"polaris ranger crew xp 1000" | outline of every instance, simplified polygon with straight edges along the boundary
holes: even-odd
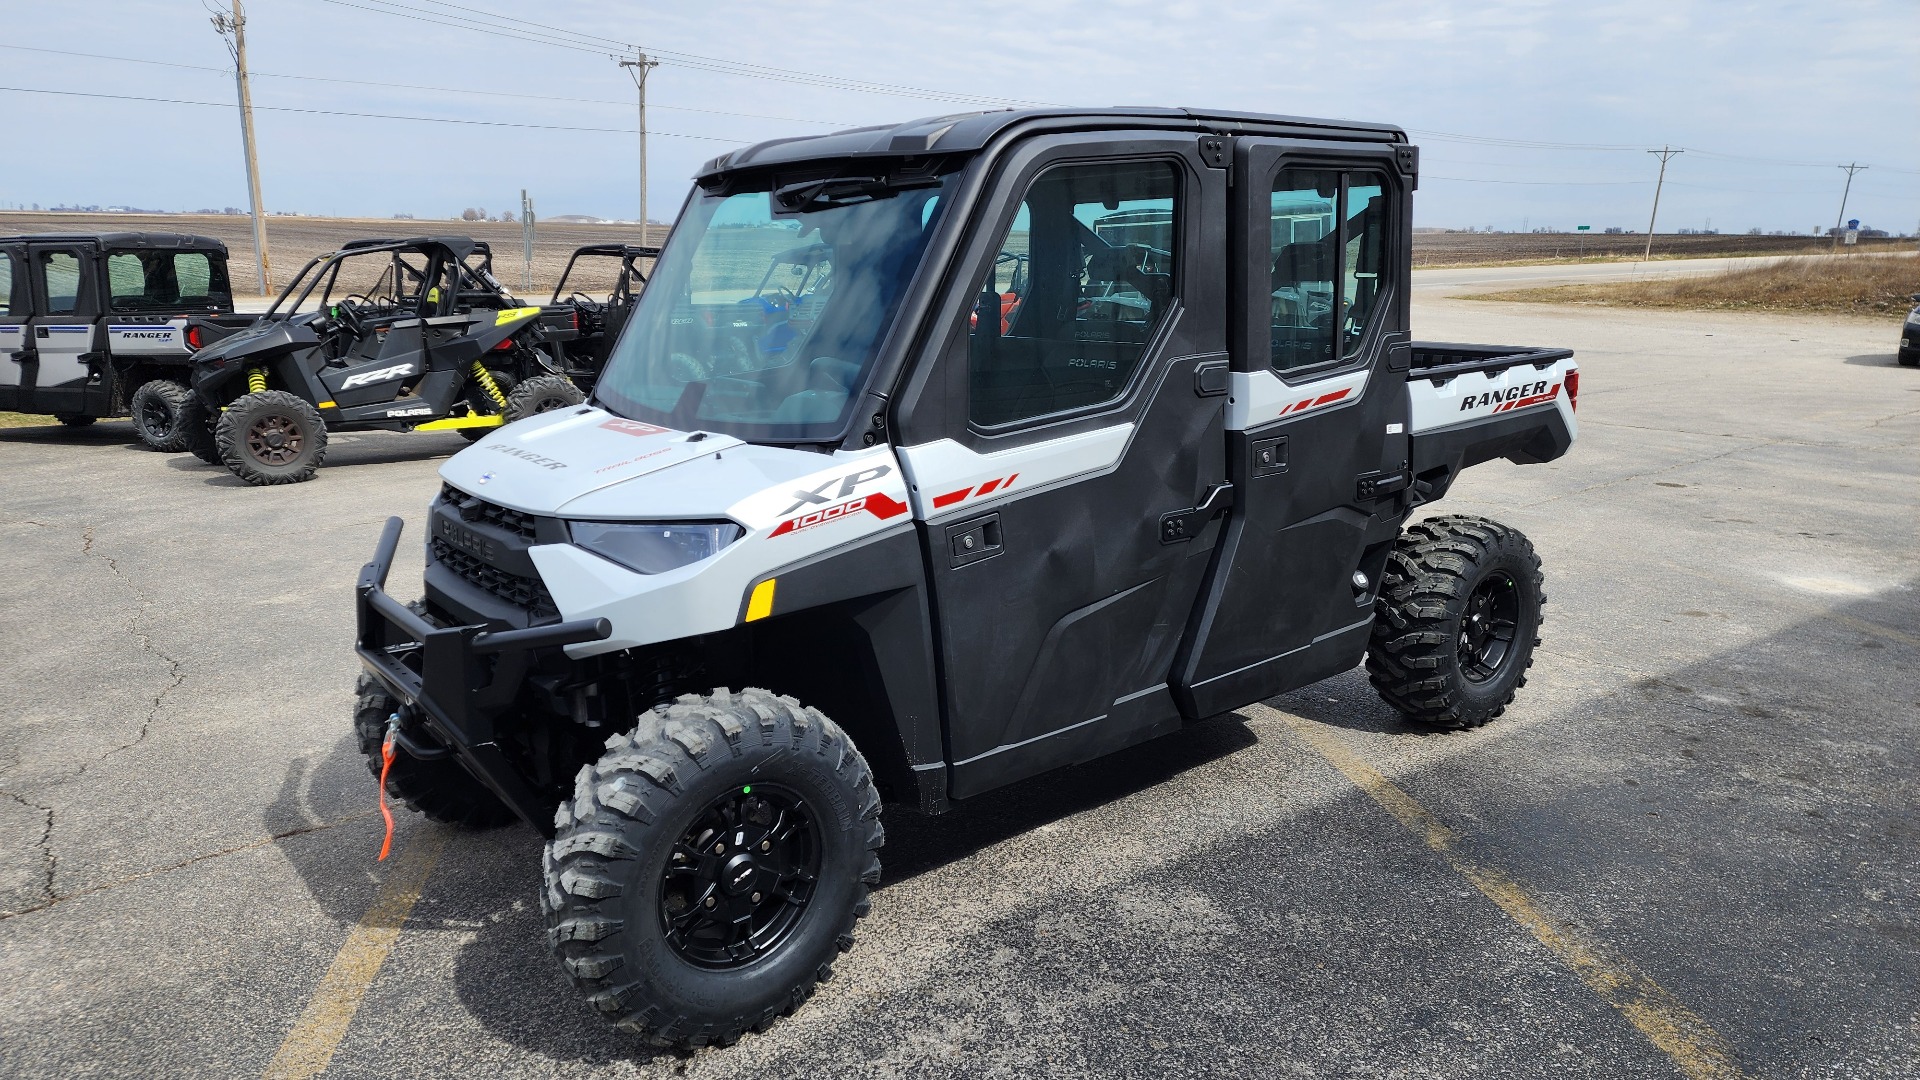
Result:
[[[1383,698],[1419,725],[1466,729],[1502,713],[1531,664],[1543,600],[1540,564],[1525,536],[1484,518],[1408,517],[1480,461],[1548,462],[1572,445],[1577,373],[1567,350],[1416,343],[1409,337],[1410,211],[1419,155],[1397,127],[1147,108],[983,113],[761,144],[705,166],[589,402],[507,426],[447,462],[426,524],[425,598],[409,606],[384,591],[402,525],[391,519],[358,584],[358,740],[374,765],[392,754],[385,790],[435,819],[481,826],[519,817],[548,836],[542,897],[551,947],[593,1008],[658,1045],[725,1044],[796,1009],[847,947],[879,876],[883,802],[927,813],[1365,664]],[[775,264],[803,266],[806,302],[763,306],[805,317],[741,340],[732,321]]]
[[[261,318],[246,330],[196,353],[192,370],[197,410],[189,415],[187,446],[208,463],[223,464],[250,484],[271,485],[309,480],[324,460],[328,430],[456,430],[472,439],[505,422],[583,401],[584,395],[562,375],[551,357],[576,330],[573,309],[521,305],[493,278],[488,246],[462,236],[400,240],[360,240],[309,262]]]

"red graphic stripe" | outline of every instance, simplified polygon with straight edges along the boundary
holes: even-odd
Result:
[[[1509,411],[1547,402],[1557,398],[1561,385],[1556,384],[1545,393],[1504,403],[1496,407],[1494,413]]]
[[[897,501],[882,493],[876,493],[866,497],[864,509],[883,521],[906,513],[909,509],[908,503]]]
[[[965,499],[972,490],[971,488],[964,488],[959,490],[936,496],[933,501],[933,506],[937,509],[952,505]]]

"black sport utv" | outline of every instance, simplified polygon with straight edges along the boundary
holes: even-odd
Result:
[[[328,430],[458,431],[471,441],[506,422],[582,401],[584,396],[550,361],[547,350],[559,351],[574,334],[572,311],[521,305],[493,277],[488,245],[465,237],[359,240],[309,262],[255,325],[196,354],[192,369],[197,408],[188,425],[188,447],[208,463],[223,464],[250,484],[271,485],[309,480],[324,460]]]
[[[600,244],[582,246],[572,254],[549,303],[549,307],[570,307],[574,312],[578,336],[559,345],[562,372],[584,391],[589,391],[604,365],[636,298],[648,280],[640,262],[658,258],[660,247],[626,244]]]

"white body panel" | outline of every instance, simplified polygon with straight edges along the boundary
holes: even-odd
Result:
[[[915,517],[925,520],[968,510],[1011,491],[1025,493],[1065,481],[1109,471],[1116,466],[1132,436],[1133,425],[1128,423],[984,454],[947,439],[899,449],[900,458],[911,486]]]
[[[36,325],[33,330],[39,361],[37,386],[50,388],[83,384],[88,376],[88,366],[79,358],[91,351],[95,327],[92,323]]]
[[[151,357],[184,358],[187,354],[183,336],[184,320],[168,324],[107,324],[107,342],[109,351],[116,357]]]
[[[0,323],[0,386],[19,386],[22,380],[21,375],[22,364],[12,359],[13,355],[28,348],[25,323]]]
[[[731,520],[746,529],[742,537],[710,558],[657,575],[639,574],[574,544],[533,546],[530,556],[564,620],[606,618],[614,625],[610,639],[567,648],[578,657],[731,628],[738,623],[748,590],[760,578],[823,552],[849,546],[911,523],[905,478],[889,446],[826,455],[800,450],[749,445],[727,436],[681,432],[621,419],[597,408],[583,407],[538,416],[504,428],[449,460],[439,472],[449,484],[494,503],[534,514],[595,521]]]
[[[1451,377],[1439,385],[1415,373],[1409,384],[1410,406],[1410,433],[1417,434],[1536,408],[1551,407],[1559,409],[1570,435],[1578,437],[1574,410],[1566,385],[1567,376],[1579,370],[1570,358],[1541,369],[1525,364],[1490,372],[1470,372]]]
[[[1318,413],[1357,401],[1363,396],[1371,369],[1364,368],[1290,385],[1284,382],[1271,370],[1230,373],[1227,430],[1243,431],[1261,427],[1280,420],[1289,420],[1312,413]]]

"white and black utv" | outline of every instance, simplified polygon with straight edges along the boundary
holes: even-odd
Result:
[[[180,408],[189,399],[188,374],[192,352],[251,323],[252,316],[236,315],[228,277],[226,245],[210,237],[172,233],[118,232],[0,237],[0,410],[51,415],[64,425],[81,428],[103,418],[130,416],[143,443],[159,451],[178,451],[186,448]]]
[[[658,1045],[726,1044],[795,1010],[846,948],[880,873],[882,802],[927,812],[1351,669],[1363,660],[1384,699],[1423,726],[1472,728],[1504,710],[1531,664],[1543,597],[1539,560],[1520,532],[1481,518],[1409,516],[1479,461],[1548,462],[1572,445],[1577,373],[1567,350],[1414,343],[1409,334],[1410,226],[1418,153],[1395,127],[1255,115],[1143,109],[980,113],[761,144],[706,165],[589,402],[508,426],[448,461],[426,523],[425,598],[408,606],[384,591],[401,524],[391,519],[358,583],[359,740],[372,761],[397,748],[385,790],[435,819],[481,826],[520,817],[548,836],[542,897],[552,949],[596,1010]],[[769,295],[768,266],[803,266],[804,289]],[[744,305],[766,311],[747,341],[733,322]]]
[[[576,333],[571,310],[522,305],[493,277],[488,245],[463,237],[356,241],[309,262],[253,326],[194,355],[193,385],[197,400],[188,425],[188,447],[210,463],[222,464],[251,484],[270,485],[309,480],[324,461],[328,430],[458,431],[471,440],[502,423],[582,401],[584,396],[556,367],[549,355]]]

